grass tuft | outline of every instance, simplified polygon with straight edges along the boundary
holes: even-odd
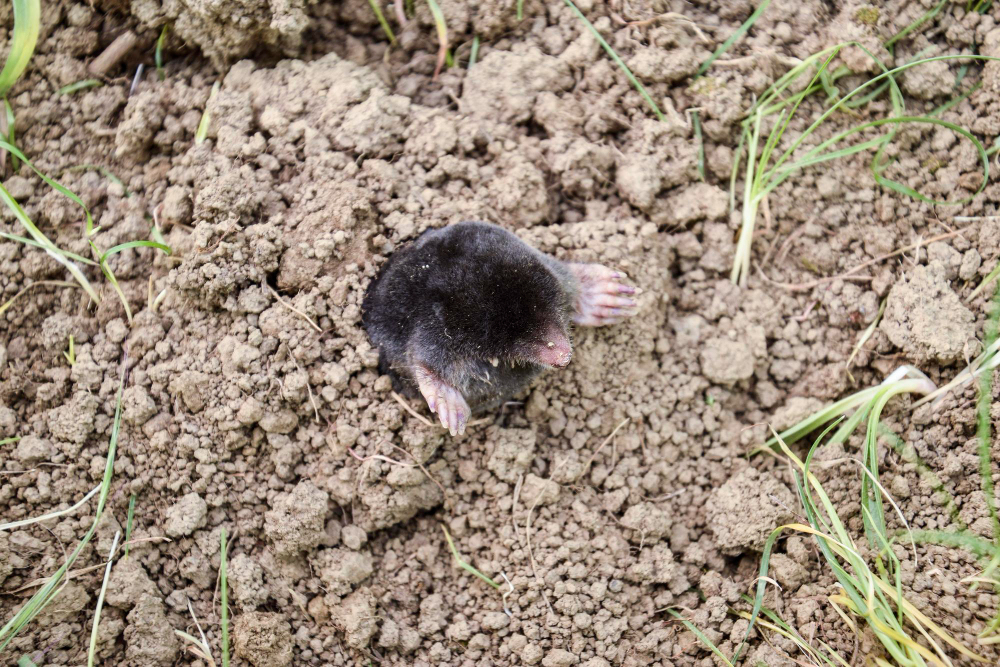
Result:
[[[919,59],[888,70],[875,55],[857,42],[844,42],[811,55],[772,84],[751,109],[743,125],[730,183],[730,201],[735,204],[735,187],[744,145],[747,151],[742,208],[742,222],[731,277],[733,282],[745,287],[749,279],[752,240],[759,207],[767,196],[790,177],[804,168],[867,151],[875,151],[869,167],[877,185],[925,203],[956,206],[969,202],[984,189],[989,179],[989,156],[980,141],[968,131],[952,123],[929,116],[909,116],[894,76],[910,68],[934,61],[975,59],[980,60],[1000,60],[992,57],[969,55],[950,55]],[[884,159],[884,154],[900,126],[906,124],[922,124],[943,127],[970,141],[979,155],[984,178],[973,194],[955,201],[933,200],[901,182],[886,177],[885,171],[892,162]],[[827,139],[795,158],[794,154],[830,116],[844,109],[865,91],[883,81],[889,85],[892,116],[858,124]],[[832,83],[842,72],[830,72],[828,68],[843,48],[858,47],[881,68],[882,72],[841,97]],[[810,95],[825,90],[834,102],[780,153],[778,147],[804,99]],[[882,135],[841,148],[835,147],[856,134],[886,127]],[[787,96],[796,81],[811,75],[802,91]]]

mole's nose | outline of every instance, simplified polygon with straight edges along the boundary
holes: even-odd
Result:
[[[569,340],[562,336],[558,336],[546,341],[543,346],[539,347],[536,358],[539,363],[556,368],[564,368],[570,363],[572,356],[572,349]]]

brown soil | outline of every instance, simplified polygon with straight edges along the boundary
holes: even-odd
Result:
[[[68,507],[86,494],[102,476],[123,358],[130,374],[109,509],[75,569],[100,565],[136,494],[134,545],[114,566],[99,630],[98,656],[108,664],[199,664],[173,629],[197,635],[189,602],[219,657],[219,531],[234,535],[228,556],[236,665],[709,665],[714,659],[692,634],[661,611],[674,606],[731,656],[747,626],[726,612],[754,582],[764,538],[799,512],[786,467],[745,453],[765,437],[765,422],[782,427],[909,362],[945,382],[980,350],[987,301],[965,298],[1000,258],[1000,186],[993,171],[985,191],[964,207],[934,207],[875,186],[866,154],[806,170],[778,188],[756,233],[749,289],[728,282],[740,214],[729,212],[727,191],[741,115],[789,62],[845,39],[860,40],[891,64],[923,52],[1000,54],[1000,2],[984,17],[953,3],[890,54],[880,44],[936,3],[895,0],[877,8],[850,0],[778,0],[708,75],[693,84],[695,69],[751,12],[749,1],[576,3],[645,84],[667,118],[661,123],[564,2],[527,0],[520,23],[512,3],[441,0],[458,64],[432,80],[437,48],[431,13],[420,0],[406,29],[396,26],[400,45],[390,49],[367,2],[62,1],[46,3],[35,59],[11,94],[20,148],[92,208],[100,248],[148,237],[155,213],[174,255],[132,248],[109,260],[136,315],[131,327],[109,284],[96,308],[79,289],[37,286],[0,316],[0,438],[23,436],[0,447],[0,517],[9,522]],[[425,229],[466,219],[496,221],[556,257],[615,265],[642,287],[639,316],[618,327],[578,332],[571,368],[543,376],[517,404],[456,439],[422,423],[397,404],[359,321],[363,291],[386,255]],[[978,479],[972,388],[932,412],[892,402],[885,419],[941,478],[965,524],[989,539],[993,532]],[[878,655],[870,635],[856,638],[827,601],[836,583],[808,538],[779,540],[767,602],[805,637],[825,641],[849,660]],[[995,663],[1000,653],[975,637],[997,610],[998,595],[960,583],[983,566],[965,552],[921,545],[916,568],[903,549],[903,585],[914,605]],[[0,535],[0,614],[5,622],[91,526],[93,501],[72,515]],[[980,182],[976,152],[947,129],[908,126],[893,145],[890,175],[931,196],[961,198]],[[83,664],[103,567],[76,574],[47,611],[0,656],[7,665],[26,653],[43,665]],[[79,208],[25,169],[10,174],[3,184],[59,247],[88,255]],[[880,463],[881,476],[913,528],[957,529],[918,469],[889,449]],[[972,64],[962,88],[981,79],[983,87],[942,116],[992,143],[1000,131],[1000,66]],[[37,280],[67,280],[60,266],[37,248],[1,241],[0,302]],[[927,112],[951,97],[959,64],[938,63],[902,77],[910,113]],[[139,41],[104,86],[59,96],[58,87],[88,77],[86,65],[127,28]],[[841,465],[824,471],[823,481],[850,528],[861,538],[858,469]],[[794,645],[754,634],[748,664],[793,665]],[[443,522],[466,560],[515,591],[506,597],[454,565],[440,526]],[[955,234],[805,290],[792,288],[951,231]],[[888,294],[886,316],[846,374],[845,361]],[[163,22],[171,22],[163,81],[152,67],[154,43]],[[705,183],[687,110],[699,108],[705,139]],[[212,116],[207,142],[193,142],[205,106]],[[819,133],[828,137],[856,119],[843,113]],[[854,73],[871,69],[856,51],[842,58]],[[95,171],[66,171],[81,163],[107,167],[122,185]],[[473,34],[481,37],[478,63],[466,68]],[[0,229],[24,233],[5,207]],[[4,36],[13,22],[9,2],[0,11]],[[148,67],[130,96],[131,78],[140,62]],[[819,113],[816,99],[799,112],[803,120]],[[72,334],[77,362],[62,357]]]

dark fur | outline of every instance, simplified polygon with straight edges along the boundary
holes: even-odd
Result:
[[[396,386],[411,396],[419,396],[411,371],[415,364],[423,364],[461,392],[473,411],[492,409],[527,386],[544,367],[526,360],[526,347],[543,340],[546,332],[556,325],[568,337],[575,282],[562,263],[528,246],[511,233],[495,225],[479,222],[463,222],[440,229],[428,230],[414,242],[395,251],[369,286],[362,307],[362,323],[380,353],[380,371],[390,374]]]

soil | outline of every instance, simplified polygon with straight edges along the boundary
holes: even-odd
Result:
[[[103,300],[95,306],[81,290],[47,284],[32,288],[0,315],[0,438],[22,437],[0,447],[0,517],[11,522],[70,507],[101,481],[122,374],[127,373],[123,422],[106,513],[57,599],[0,657],[7,665],[28,654],[39,665],[83,664],[106,555],[136,496],[131,552],[113,566],[98,634],[98,658],[108,665],[202,664],[173,629],[199,636],[189,605],[219,660],[219,533],[227,531],[234,665],[710,665],[714,657],[663,609],[676,608],[731,657],[747,626],[728,612],[755,583],[763,541],[778,523],[802,520],[787,467],[772,458],[745,456],[767,434],[910,363],[944,384],[981,350],[989,296],[967,297],[1000,258],[1000,183],[992,170],[984,191],[962,206],[934,206],[875,185],[866,154],[807,168],[775,191],[756,231],[749,288],[729,282],[740,218],[730,210],[728,188],[742,114],[790,62],[845,39],[858,40],[891,66],[923,53],[1000,55],[1000,2],[983,16],[953,2],[889,53],[881,44],[934,5],[931,0],[864,5],[852,0],[776,0],[705,78],[693,79],[698,67],[752,12],[746,0],[576,2],[664,110],[661,122],[564,2],[528,0],[518,22],[514,3],[441,0],[456,63],[434,78],[437,43],[428,4],[418,0],[405,29],[384,6],[399,42],[391,48],[367,2],[60,0],[46,3],[36,56],[9,96],[22,152],[80,196],[94,215],[98,248],[149,237],[155,220],[173,254],[133,247],[108,259],[134,315],[131,323],[109,283],[87,269]],[[396,402],[359,321],[363,290],[388,255],[424,230],[467,219],[495,221],[557,258],[604,263],[625,271],[641,289],[639,315],[619,327],[576,331],[572,366],[543,376],[516,402],[456,439],[423,422]],[[949,515],[911,457],[883,448],[879,472],[913,529],[956,530],[961,522],[988,539],[994,537],[977,470],[973,387],[913,413],[906,398],[890,402],[884,419],[939,477],[958,511]],[[838,588],[811,540],[793,535],[777,542],[767,603],[806,638],[827,643],[848,660],[880,655],[871,635],[856,637],[827,600]],[[905,592],[917,608],[996,664],[1000,651],[975,637],[998,611],[998,595],[961,582],[983,569],[972,554],[921,544],[917,563],[901,548]],[[971,143],[941,126],[911,125],[896,137],[886,175],[931,197],[961,199],[979,186],[981,168]],[[0,612],[6,621],[92,525],[94,500],[76,513],[0,534]],[[14,175],[9,159],[3,185],[60,248],[89,255],[80,209],[23,166]],[[1000,66],[971,63],[960,87],[982,86],[940,116],[992,144],[1000,132]],[[0,243],[0,302],[39,280],[69,280],[62,267],[37,248],[6,240]],[[953,96],[960,63],[944,61],[910,71],[900,82],[910,114],[926,113]],[[59,95],[114,38],[130,29],[139,41],[100,87]],[[840,464],[823,470],[823,482],[849,528],[861,539],[858,469]],[[779,637],[753,633],[747,664],[792,665],[798,649]],[[503,585],[500,592],[454,565],[442,524],[464,559]],[[855,48],[840,58],[855,82],[874,71],[872,61]],[[885,315],[847,369],[848,357],[887,296]],[[821,99],[809,98],[790,129],[796,133],[821,111]],[[154,41],[169,22],[162,80],[153,65]],[[858,121],[842,113],[820,128],[816,142]],[[14,21],[9,3],[0,8],[0,53]],[[704,139],[704,180],[691,115],[698,108]],[[20,236],[24,230],[4,206],[0,229]],[[205,111],[211,115],[206,141],[194,140]],[[473,35],[480,37],[477,63],[468,68]],[[888,101],[864,113],[886,115]]]

